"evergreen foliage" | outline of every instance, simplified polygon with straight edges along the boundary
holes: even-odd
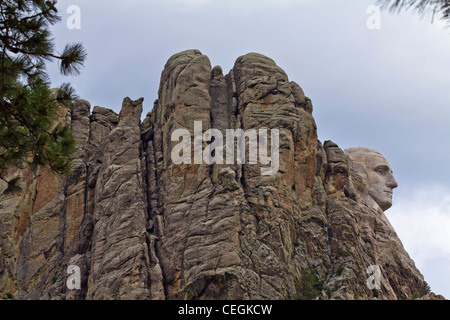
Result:
[[[13,166],[21,167],[27,163],[32,167],[48,165],[54,172],[62,174],[68,172],[71,166],[71,156],[77,147],[71,132],[70,127],[58,120],[59,104],[68,103],[76,98],[70,84],[64,83],[55,94],[50,90],[49,78],[44,64],[49,61],[58,60],[61,72],[65,75],[78,75],[86,57],[86,51],[80,43],[71,44],[66,46],[61,54],[55,53],[53,40],[50,30],[50,26],[60,21],[55,5],[57,1],[31,0],[0,0],[0,130],[0,179],[6,180],[7,169]],[[18,177],[8,181],[8,192],[18,191]]]
[[[378,0],[382,7],[387,8],[390,12],[397,13],[402,12],[400,11],[410,10],[419,14],[423,17],[429,15],[433,23],[435,18],[441,19],[445,21],[450,22],[450,0]]]

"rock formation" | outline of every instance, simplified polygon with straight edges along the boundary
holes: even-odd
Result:
[[[332,142],[320,143],[312,113],[312,103],[297,83],[289,81],[287,75],[270,58],[253,53],[239,57],[229,75],[223,75],[220,67],[211,68],[210,60],[196,49],[172,55],[162,73],[158,97],[151,112],[141,123],[143,98],[136,101],[125,98],[119,115],[107,108],[94,107],[91,114],[89,101],[79,100],[68,109],[64,120],[71,124],[78,146],[72,173],[63,177],[54,175],[47,169],[11,168],[10,176],[21,175],[23,188],[22,194],[3,194],[0,212],[0,297],[23,299],[370,299],[407,299],[422,289],[424,281],[380,207],[363,191],[367,186],[357,162]],[[204,131],[215,127],[225,135],[227,129],[279,128],[279,170],[275,175],[262,176],[259,164],[173,164],[170,153],[176,143],[171,138],[175,129],[187,129],[193,137],[193,121],[202,121]],[[81,290],[70,290],[66,284],[68,265],[77,265],[81,271]],[[372,289],[367,286],[369,266],[378,266],[381,271],[380,289]]]

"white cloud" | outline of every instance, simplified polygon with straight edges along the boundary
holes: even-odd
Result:
[[[394,204],[392,208],[386,212],[387,216],[396,230],[406,249],[414,261],[419,269],[424,275],[427,282],[431,285],[432,289],[442,294],[448,298],[450,293],[450,187],[435,185],[413,190],[408,194],[403,194],[397,199],[394,198]]]

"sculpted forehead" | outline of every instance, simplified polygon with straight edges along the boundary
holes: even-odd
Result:
[[[368,167],[371,167],[379,165],[385,165],[390,166],[386,158],[379,152],[373,149],[367,148],[360,147],[356,148],[350,148],[343,151],[349,156],[351,160],[363,164]]]
[[[379,167],[386,167],[391,168],[390,164],[389,163],[385,157],[380,154],[370,154],[366,156],[366,160],[368,169],[375,169]]]
[[[345,153],[352,155],[358,156],[359,155],[369,155],[376,154],[382,156],[382,154],[374,149],[362,147],[358,147],[356,148],[349,148],[345,150]]]

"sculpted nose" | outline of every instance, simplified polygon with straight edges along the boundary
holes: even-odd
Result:
[[[387,186],[393,189],[397,188],[398,186],[398,184],[396,180],[392,174],[389,174],[389,177],[387,182]]]

